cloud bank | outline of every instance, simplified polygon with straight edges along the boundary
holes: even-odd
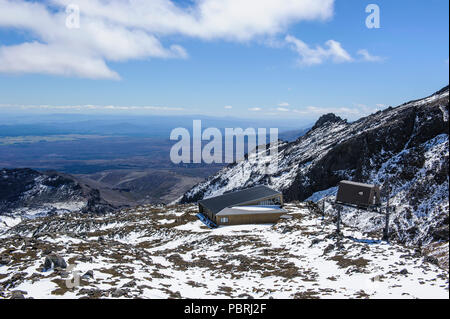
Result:
[[[326,20],[332,17],[335,0],[195,0],[188,7],[182,7],[169,0],[76,0],[80,10],[80,28],[66,28],[67,15],[66,9],[74,0],[48,0],[44,2],[33,2],[22,0],[0,0],[0,28],[11,28],[25,32],[33,40],[13,45],[0,45],[0,73],[39,73],[97,79],[119,79],[120,75],[109,67],[107,63],[154,58],[170,59],[175,58],[187,58],[188,54],[184,48],[177,44],[163,44],[163,38],[175,35],[201,39],[206,41],[219,39],[240,42],[249,41],[258,37],[270,37],[285,31],[290,25],[301,21]],[[327,56],[337,60],[346,58],[345,53],[337,42],[329,42],[323,52],[315,53],[313,49],[299,48],[306,63],[315,64],[318,59],[323,59]]]
[[[358,50],[357,55],[361,57],[359,60],[351,56],[343,47],[340,42],[333,40],[328,40],[323,47],[319,45],[312,47],[301,40],[291,35],[285,36],[285,41],[291,48],[294,51],[298,54],[298,59],[297,61],[300,66],[310,66],[323,64],[324,62],[329,61],[336,63],[346,63],[359,61],[368,62],[381,62],[385,60],[384,58],[371,55],[367,49],[362,49]]]
[[[106,105],[20,105],[0,104],[0,109],[15,109],[30,110],[69,111],[109,111],[113,110],[122,111],[139,111],[172,112],[176,112],[185,111],[185,108],[179,107],[153,106],[128,106]]]

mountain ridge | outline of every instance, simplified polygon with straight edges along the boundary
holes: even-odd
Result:
[[[71,175],[52,171],[39,172],[35,170],[27,168],[18,168],[16,169],[4,169],[0,170],[0,216],[9,216],[14,218],[21,217],[31,217],[80,211],[84,213],[102,214],[112,211],[115,207],[103,199],[99,191],[79,181]]]
[[[430,229],[432,224],[439,229],[444,228],[444,237],[448,242],[448,206],[448,195],[443,195],[448,188],[448,112],[449,88],[447,86],[430,96],[378,112],[351,123],[339,119],[334,115],[327,115],[321,118],[311,130],[294,142],[279,142],[278,166],[273,174],[268,175],[266,163],[251,163],[246,160],[227,166],[183,195],[180,202],[187,203],[260,184],[265,184],[283,192],[287,201],[321,200],[333,196],[339,181],[346,179],[362,182],[378,183],[383,188],[385,201],[387,189],[390,188],[391,198],[400,210],[394,217],[394,226],[400,217],[402,226],[393,229],[393,235],[402,241],[415,244],[429,243],[441,239]],[[369,231],[381,226],[379,217],[376,222],[365,226]],[[425,226],[421,224],[424,219],[428,219]]]

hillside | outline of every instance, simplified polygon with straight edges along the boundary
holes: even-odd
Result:
[[[206,176],[218,170],[213,168],[212,169],[191,167],[183,169],[177,168],[170,170],[155,169],[137,170],[110,170],[89,174],[84,174],[76,175],[77,179],[93,188],[98,189],[104,199],[116,206],[135,206],[145,204],[170,203],[179,197],[183,193],[202,180]]]
[[[448,261],[439,254],[429,255],[424,251],[386,243],[362,234],[355,228],[343,227],[344,236],[338,243],[333,235],[335,228],[332,218],[322,219],[314,205],[288,204],[286,207],[293,219],[284,219],[273,225],[248,225],[207,229],[195,216],[197,210],[194,205],[182,205],[167,207],[149,205],[105,215],[69,214],[31,219],[0,233],[0,298],[242,298],[448,298]],[[74,287],[76,272],[81,276],[79,286]],[[444,270],[435,266],[440,262]],[[448,245],[439,249],[448,249]]]
[[[0,229],[14,225],[25,219],[42,216],[62,214],[74,212],[88,212],[92,214],[96,214],[109,212],[115,208],[102,198],[99,191],[80,182],[71,175],[51,171],[42,173],[31,169],[2,169],[0,172]]]
[[[274,174],[268,175],[266,161],[252,163],[246,160],[228,166],[192,189],[183,196],[180,202],[187,203],[260,184],[267,184],[278,190],[282,191],[287,201],[300,201],[311,200],[319,203],[322,199],[332,200],[340,180],[349,180],[379,184],[384,192],[384,202],[390,188],[390,203],[398,209],[392,217],[392,238],[404,243],[415,245],[425,245],[433,242],[448,241],[448,231],[449,203],[448,199],[449,173],[448,137],[449,129],[448,116],[449,88],[447,87],[426,98],[409,102],[394,108],[388,108],[352,123],[331,114],[321,117],[309,132],[293,142],[279,142],[278,167]],[[383,226],[383,218],[349,209],[344,217],[344,221],[355,227],[367,232],[379,231]],[[333,214],[334,212],[327,207],[327,212]]]

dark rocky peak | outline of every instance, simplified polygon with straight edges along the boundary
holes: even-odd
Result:
[[[434,98],[438,99],[443,98],[446,94],[446,98],[448,102],[449,86],[447,86],[443,88],[429,96],[421,99],[412,100],[405,103],[399,106],[400,107],[411,104],[419,102],[426,102],[431,103],[430,98]]]
[[[447,84],[447,86],[443,88],[435,93],[433,94],[435,95],[439,95],[449,91],[449,87]]]
[[[329,123],[335,123],[344,122],[346,123],[347,121],[332,113],[327,113],[329,114],[322,115],[319,119],[315,124],[312,129],[313,130],[314,130],[325,125]]]
[[[98,189],[94,189],[80,182],[72,175],[52,171],[40,172],[27,168],[20,168],[18,169],[0,169],[0,216],[3,214],[12,214],[17,211],[35,210],[39,209],[43,212],[58,211],[65,212],[84,203],[82,212],[99,214],[109,212],[116,208],[103,199]],[[67,208],[60,208],[66,204]]]
[[[392,216],[394,232],[400,242],[412,244],[427,243],[439,240],[444,237],[448,240],[448,178],[449,174],[448,131],[448,88],[444,88],[433,95],[415,102],[384,110],[350,123],[333,114],[323,115],[308,133],[295,141],[284,145],[274,157],[277,161],[276,171],[271,173],[270,180],[265,176],[267,160],[255,164],[244,161],[223,169],[212,177],[196,186],[183,197],[183,203],[196,201],[236,190],[240,186],[244,188],[251,185],[266,184],[283,193],[285,202],[312,200],[316,202],[325,198],[332,200],[340,180],[350,180],[390,187],[390,195],[398,210]],[[371,219],[365,219],[360,223],[361,229],[367,227],[370,232],[384,222],[378,223]],[[356,210],[345,218],[353,223],[360,218],[360,213]]]

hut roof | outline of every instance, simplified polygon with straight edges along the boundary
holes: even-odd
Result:
[[[199,204],[208,209],[214,214],[216,214],[228,207],[250,203],[254,202],[254,201],[267,199],[281,194],[281,193],[270,188],[262,185],[238,191],[207,199],[199,201]]]

